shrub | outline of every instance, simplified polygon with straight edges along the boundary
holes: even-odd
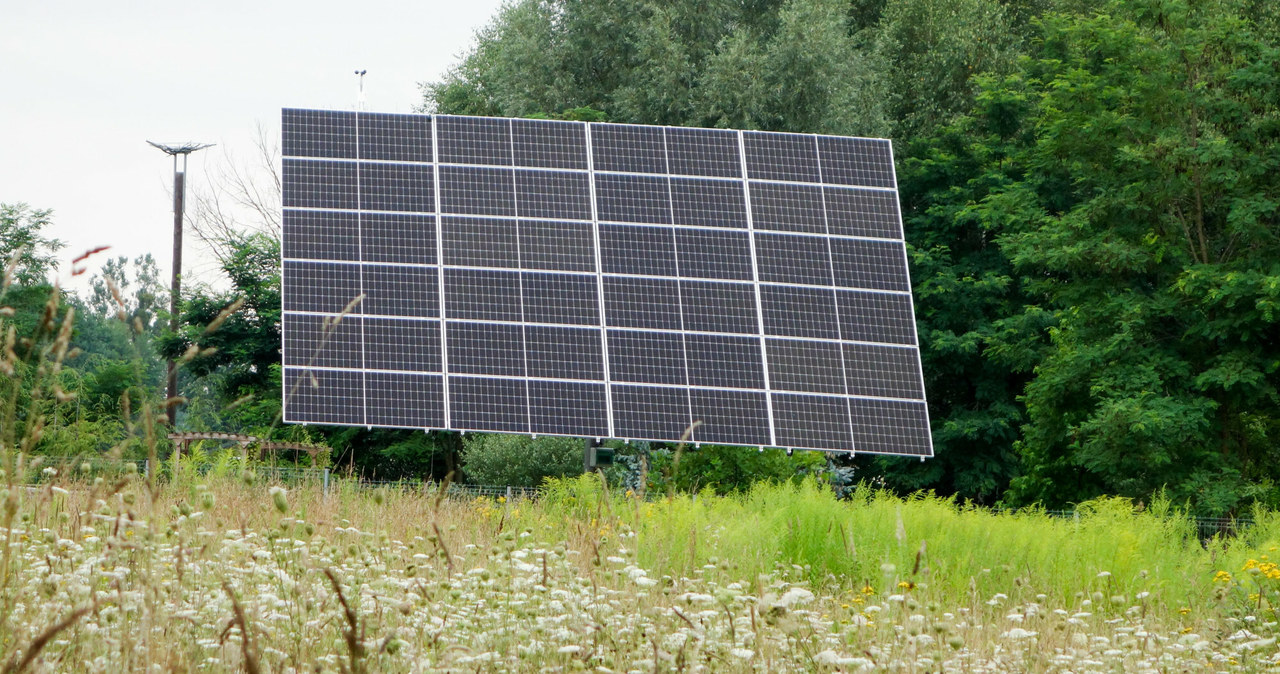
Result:
[[[582,470],[583,441],[575,438],[551,437],[531,438],[517,435],[477,434],[464,438],[463,467],[468,483],[480,484],[522,486],[532,487],[540,485],[545,478],[580,474]]]

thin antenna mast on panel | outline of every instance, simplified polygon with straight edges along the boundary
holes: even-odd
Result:
[[[362,69],[354,71],[354,74],[358,76],[358,94],[355,109],[358,111],[365,111],[368,109],[366,97],[363,88],[363,81],[368,70]]]

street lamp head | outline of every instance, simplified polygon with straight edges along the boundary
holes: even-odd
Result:
[[[148,140],[147,143],[168,154],[173,156],[182,155],[187,155],[195,151],[207,148],[215,145],[211,143],[197,143],[191,142],[180,144],[163,144]]]

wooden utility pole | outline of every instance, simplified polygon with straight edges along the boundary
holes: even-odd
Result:
[[[181,280],[184,200],[185,194],[185,176],[188,155],[192,152],[212,146],[212,144],[190,143],[179,145],[169,145],[146,141],[151,145],[172,156],[174,163],[173,211],[174,215],[173,232],[173,261],[171,282],[170,329],[175,335],[179,330],[179,307]],[[168,362],[167,376],[166,415],[170,428],[176,428],[176,419],[178,390],[176,361],[171,358]],[[181,169],[178,164],[178,157],[182,158]]]

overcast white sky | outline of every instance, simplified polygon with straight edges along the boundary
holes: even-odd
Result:
[[[248,158],[259,122],[278,137],[281,107],[352,109],[357,98],[356,69],[368,69],[364,88],[370,110],[408,113],[421,99],[418,82],[437,80],[471,43],[473,34],[496,14],[501,0],[429,2],[299,0],[139,1],[112,3],[99,0],[0,0],[0,65],[5,89],[0,107],[0,201],[54,209],[53,236],[68,242],[65,260],[100,244],[113,246],[106,255],[153,253],[167,279],[172,252],[171,160],[144,141],[218,143],[218,147],[192,154],[187,178],[192,188],[205,180],[210,166],[224,149]],[[187,235],[184,274],[210,276],[209,258],[196,258],[197,243]],[[68,282],[70,266],[64,261],[60,276]],[[94,269],[107,258],[98,256]]]

